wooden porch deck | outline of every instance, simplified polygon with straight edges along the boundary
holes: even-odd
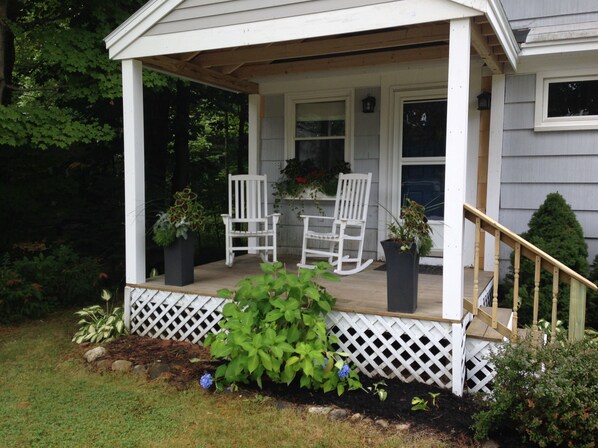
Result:
[[[401,317],[424,320],[445,321],[442,317],[442,275],[419,274],[418,308],[414,314],[390,312],[386,310],[386,272],[375,270],[384,263],[375,262],[365,270],[355,275],[340,277],[340,282],[321,282],[337,300],[334,310],[358,313]],[[147,288],[197,294],[208,296],[217,296],[216,291],[223,288],[234,289],[239,281],[248,276],[260,274],[259,257],[251,255],[236,256],[233,267],[228,268],[222,260],[194,267],[194,283],[181,287],[165,285],[163,275],[153,278],[138,286]],[[470,298],[473,288],[473,269],[465,269],[465,295]],[[479,288],[480,294],[492,279],[492,273],[480,271]],[[280,257],[289,271],[295,271],[298,259],[293,257]]]

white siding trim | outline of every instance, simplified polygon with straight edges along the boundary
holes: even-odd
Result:
[[[143,93],[142,63],[134,60],[122,60],[122,67],[124,158],[125,202],[125,238],[126,260],[126,282],[130,284],[142,283],[146,280],[145,271],[145,188],[144,163]]]
[[[148,56],[215,49],[293,40],[380,29],[481,15],[479,11],[445,0],[402,0],[392,2],[294,17],[290,17],[207,29],[152,36],[140,36],[134,39],[125,36],[108,46],[111,59],[138,58]]]
[[[463,240],[464,234],[463,211],[466,191],[468,128],[471,26],[469,19],[453,19],[450,23],[447,120],[446,168],[445,191],[445,222],[443,255],[450,263],[443,263],[443,319],[459,320],[462,315],[464,286],[463,281]]]
[[[503,145],[503,128],[505,93],[505,75],[502,74],[498,75],[494,75],[492,79],[492,95],[489,145],[486,214],[498,222],[499,220],[501,178],[502,149]],[[491,271],[494,269],[494,237],[486,233],[485,240],[484,270]]]

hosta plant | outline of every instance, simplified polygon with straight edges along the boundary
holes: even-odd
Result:
[[[101,297],[105,302],[105,309],[98,305],[86,307],[74,314],[81,318],[78,323],[80,327],[74,336],[72,341],[77,343],[90,342],[94,343],[107,342],[126,334],[126,328],[124,322],[124,316],[123,309],[119,307],[114,307],[110,310],[110,302],[112,295],[108,290],[102,289]]]
[[[263,274],[245,279],[239,285],[237,291],[221,290],[219,294],[232,300],[223,307],[220,333],[209,335],[206,341],[213,357],[226,360],[215,372],[216,383],[219,388],[240,383],[256,382],[261,388],[264,376],[277,383],[290,384],[297,380],[301,387],[327,392],[335,390],[339,395],[347,391],[361,388],[357,371],[349,365],[346,354],[335,351],[336,337],[328,334],[325,325],[325,315],[332,310],[335,300],[323,287],[314,281],[318,277],[330,280],[337,280],[336,276],[327,272],[328,264],[320,263],[313,269],[301,269],[298,273],[287,273],[280,262],[272,264],[262,263]]]

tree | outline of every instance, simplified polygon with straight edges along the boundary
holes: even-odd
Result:
[[[545,201],[533,215],[528,225],[529,229],[521,236],[570,268],[584,276],[588,274],[588,250],[583,234],[583,230],[570,206],[557,191],[548,195]],[[534,285],[534,263],[522,257],[520,268],[520,280],[519,295],[520,299],[519,318],[519,324],[532,324]],[[540,293],[538,318],[551,321],[552,299],[552,273],[541,271]],[[559,286],[558,305],[558,318],[564,322],[568,322],[569,304],[569,289],[562,282]],[[507,297],[508,302],[512,304],[513,298],[513,256],[512,254],[510,272],[506,279]]]

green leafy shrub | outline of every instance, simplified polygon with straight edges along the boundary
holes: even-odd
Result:
[[[598,429],[598,415],[595,410],[598,399],[598,351],[593,340],[587,339],[577,343],[555,344],[533,351],[528,340],[516,345],[506,345],[492,357],[496,370],[493,391],[485,409],[475,415],[476,438],[483,439],[501,431],[516,431],[524,442],[536,444],[541,447],[593,447]]]
[[[330,266],[325,263],[318,263],[315,269],[301,269],[298,274],[287,273],[279,261],[271,265],[264,262],[261,266],[263,274],[242,280],[236,292],[225,290],[220,291],[221,296],[233,299],[222,308],[223,318],[220,324],[222,331],[208,336],[205,345],[210,347],[212,356],[227,361],[214,372],[219,387],[230,384],[256,382],[261,388],[264,375],[275,382],[290,384],[297,378],[301,387],[329,392],[335,389],[340,396],[346,389],[353,390],[361,388],[357,372],[342,359],[348,355],[334,351],[333,347],[337,342],[336,338],[328,334],[325,325],[325,315],[332,310],[335,300],[322,286],[313,281],[317,277],[335,281],[337,277],[325,270]]]
[[[101,298],[105,301],[105,309],[98,305],[86,307],[74,314],[82,318],[78,322],[80,328],[71,340],[77,343],[90,342],[95,343],[108,342],[126,334],[126,328],[124,322],[124,318],[123,309],[119,307],[110,308],[110,302],[112,295],[108,290],[104,289],[101,294]]]
[[[0,265],[0,323],[7,323],[18,320],[24,317],[29,318],[39,317],[45,315],[49,310],[49,305],[43,298],[39,284],[29,282],[22,278],[18,273],[14,270],[6,257]]]
[[[588,275],[588,250],[583,234],[583,230],[571,208],[559,193],[550,193],[545,201],[533,215],[529,223],[529,230],[521,236],[570,268],[584,276]],[[521,257],[519,297],[520,299],[519,322],[523,325],[532,323],[533,305],[534,277],[535,267],[532,261]],[[540,288],[539,312],[538,317],[550,321],[552,306],[552,273],[542,270]],[[558,304],[558,319],[568,323],[569,307],[569,287],[562,282],[559,287]],[[513,281],[514,259],[512,254],[511,259],[511,267],[505,284],[506,288],[506,297],[509,304],[513,302]]]
[[[48,255],[41,253],[30,258],[26,257],[14,262],[14,270],[26,281],[40,285],[43,297],[51,310],[57,308],[88,302],[98,293],[98,282],[100,271],[100,264],[93,258],[80,256],[69,246],[61,245],[51,250]]]

